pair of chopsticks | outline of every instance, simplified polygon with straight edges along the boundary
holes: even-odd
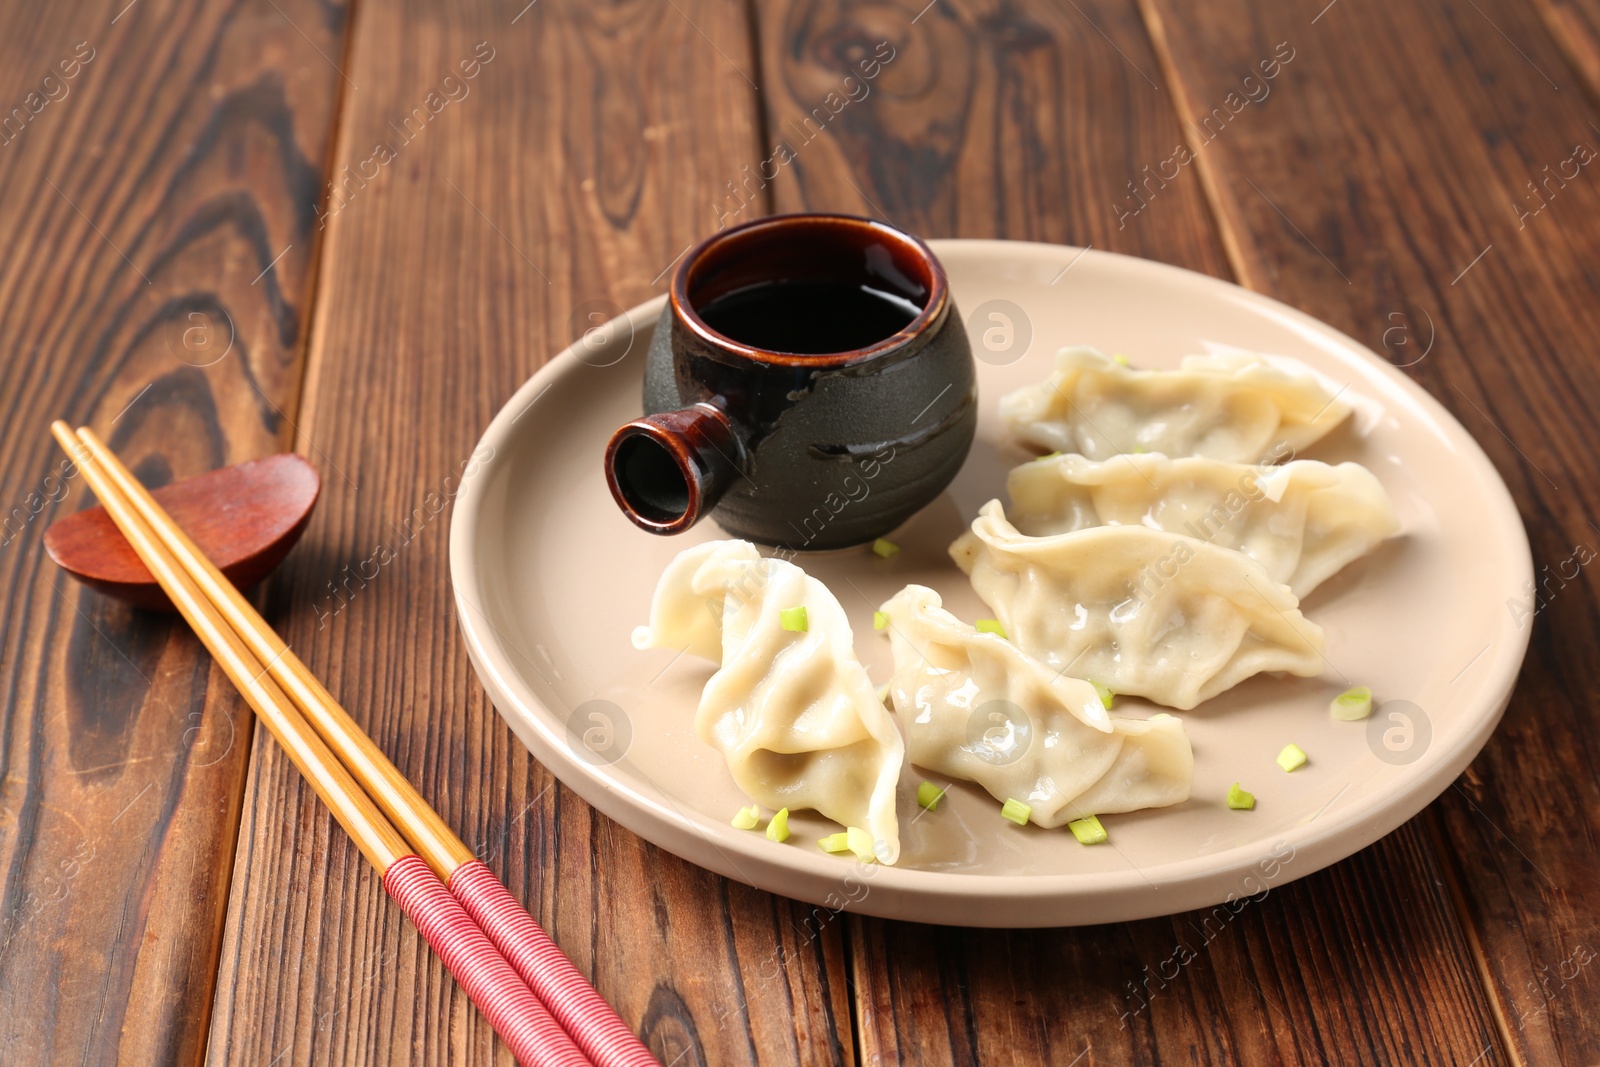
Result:
[[[50,428],[129,543],[270,732],[383,879],[384,886],[524,1067],[659,1067],[659,1063],[488,868],[462,842],[230,582],[195,545],[93,431],[56,420]]]

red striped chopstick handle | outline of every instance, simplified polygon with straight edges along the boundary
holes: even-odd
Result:
[[[409,918],[524,1067],[593,1067],[564,1031],[423,860],[409,854],[394,862],[383,875],[384,887]]]
[[[448,889],[483,930],[597,1067],[661,1067],[656,1059],[485,864],[473,859],[457,868],[450,876]]]

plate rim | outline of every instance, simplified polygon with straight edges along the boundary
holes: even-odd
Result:
[[[545,768],[587,802],[637,835],[699,866],[749,885],[830,909],[938,924],[1014,928],[1093,924],[1168,915],[1233,901],[1242,876],[1252,874],[1283,844],[1291,848],[1292,871],[1268,884],[1274,889],[1355,854],[1407,822],[1446,790],[1489,741],[1510,701],[1531,639],[1531,626],[1497,647],[1471,705],[1484,708],[1473,727],[1450,749],[1426,752],[1381,800],[1358,804],[1325,821],[1316,818],[1220,851],[1150,867],[1096,873],[980,874],[841,863],[836,858],[771,847],[764,839],[720,836],[721,824],[699,813],[681,811],[661,789],[659,801],[607,775],[604,768],[578,758],[544,722],[561,718],[529,692],[531,709],[502,676],[507,664],[482,610],[465,599],[462,586],[477,586],[473,537],[487,479],[464,478],[450,517],[449,568],[459,623],[473,668],[499,714]],[[1533,577],[1533,561],[1523,519],[1504,480],[1472,434],[1432,394],[1357,340],[1305,312],[1230,281],[1154,260],[1102,250],[1042,242],[955,238],[928,241],[937,255],[1093,258],[1107,269],[1155,273],[1165,282],[1208,290],[1214,298],[1283,320],[1300,334],[1312,334],[1372,365],[1416,403],[1488,487],[1495,522],[1506,524],[1523,578]],[[503,404],[480,436],[474,452],[506,443],[522,413],[553,383],[585,365],[574,342],[541,367]],[[667,297],[662,293],[625,311],[612,322],[628,321],[634,332],[653,326]],[[839,899],[837,890],[851,873],[872,883],[860,899]],[[1021,907],[973,911],[973,901]],[[1079,908],[1094,914],[1075,920]]]

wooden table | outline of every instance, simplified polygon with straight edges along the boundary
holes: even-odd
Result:
[[[485,856],[666,1063],[1261,1063],[1594,1064],[1600,1055],[1600,663],[1593,558],[1600,358],[1600,0],[945,0],[860,4],[772,0],[374,2],[117,0],[99,5],[0,5],[0,524],[0,1063],[510,1063],[509,1055],[384,895],[379,882],[184,628],[86,593],[47,562],[40,534],[86,495],[49,478],[59,461],[45,426],[54,415],[93,425],[153,484],[291,447],[322,469],[325,494],[305,539],[261,598],[267,615],[454,826]],[[1419,817],[1366,851],[1245,907],[1181,969],[1174,949],[1200,941],[1198,915],[1076,930],[993,932],[840,917],[817,928],[807,907],[720,879],[661,852],[598,815],[533,762],[484,698],[457,633],[447,567],[447,483],[498,406],[587,322],[658,293],[675,258],[718,224],[798,208],[873,214],[928,236],[1000,237],[1093,245],[1227,277],[1315,314],[1401,364],[1482,441],[1523,511],[1542,578],[1526,669],[1500,731],[1463,777]],[[374,578],[352,577],[378,541],[402,546]]]

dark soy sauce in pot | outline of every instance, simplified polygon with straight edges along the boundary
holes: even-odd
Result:
[[[904,296],[865,285],[841,281],[774,281],[748,286],[718,296],[696,310],[700,318],[715,331],[742,344],[770,351],[799,354],[822,354],[844,352],[871,346],[907,327],[923,308]]]

